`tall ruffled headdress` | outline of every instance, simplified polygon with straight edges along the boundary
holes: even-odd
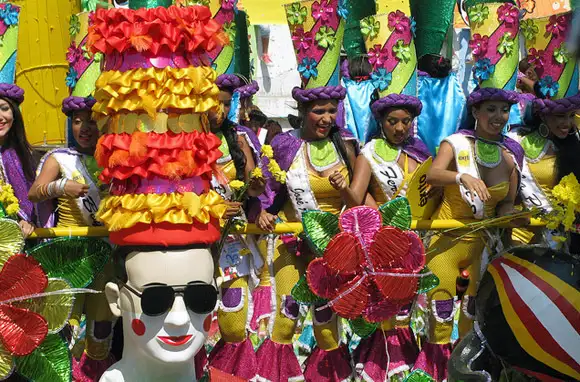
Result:
[[[567,51],[566,40],[570,29],[573,16],[572,12],[567,12],[546,17],[533,19],[527,19],[521,22],[521,30],[525,39],[528,63],[532,66],[539,78],[535,88],[537,95],[540,99],[534,101],[534,112],[538,114],[563,113],[580,109],[580,99],[578,85],[579,81],[578,64],[576,59]]]
[[[345,28],[345,23],[340,14],[344,8],[342,3],[337,0],[309,0],[290,3],[285,6],[286,16],[290,29],[302,86],[293,88],[292,95],[297,102],[307,102],[322,99],[344,99],[346,91],[339,83],[339,64],[340,54]]]
[[[372,105],[373,112],[377,118],[382,111],[394,106],[406,107],[416,116],[421,113],[422,106],[421,102],[417,97],[417,58],[414,40],[414,22],[410,14],[409,2],[403,1],[396,4],[379,2],[378,9],[379,14],[367,17],[361,21],[361,28],[365,41],[369,62],[373,68],[371,79],[381,98]]]
[[[471,39],[469,43],[474,62],[473,71],[473,78],[479,88],[471,93],[467,102],[471,106],[487,100],[503,101],[513,104],[518,103],[518,97],[515,92],[519,60],[519,8],[511,2],[486,1],[478,0],[467,0],[466,6],[471,32]]]
[[[216,71],[208,65],[207,55],[229,41],[220,23],[214,19],[208,7],[197,5],[182,7],[170,5],[171,1],[131,0],[128,9],[96,10],[89,38],[92,51],[104,54],[104,70],[97,82],[93,115],[104,135],[100,138],[95,156],[103,170],[99,178],[110,187],[111,195],[103,200],[97,215],[109,228],[111,242],[121,245],[149,245],[178,246],[196,244],[211,244],[220,237],[219,220],[226,208],[221,197],[209,188],[212,172],[220,155],[220,139],[210,132],[206,113],[219,105]]]

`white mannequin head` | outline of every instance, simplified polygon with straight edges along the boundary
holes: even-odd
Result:
[[[176,292],[173,304],[168,312],[157,316],[146,315],[142,310],[140,297],[128,289],[133,289],[139,292],[143,292],[144,287],[151,284],[184,285],[196,281],[213,285],[214,265],[209,249],[182,249],[178,250],[164,250],[148,252],[131,252],[126,256],[125,267],[127,278],[126,284],[109,282],[106,286],[105,292],[113,315],[123,318],[124,343],[124,352],[122,362],[125,367],[136,368],[131,374],[140,369],[157,368],[165,363],[180,368],[178,364],[194,366],[194,357],[203,346],[211,323],[211,314],[197,314],[186,307],[183,295]],[[142,370],[145,376],[150,371]]]

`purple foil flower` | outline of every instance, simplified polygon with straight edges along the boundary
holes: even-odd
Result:
[[[401,11],[397,10],[396,12],[391,12],[388,16],[388,24],[389,28],[397,30],[399,32],[404,32],[409,30],[411,23],[409,18]]]
[[[313,38],[311,32],[305,32],[303,28],[297,28],[293,34],[292,39],[294,43],[295,47],[298,52],[305,51],[309,50],[313,42]]]
[[[231,10],[235,8],[237,4],[237,0],[222,0],[221,7],[222,8],[225,10]]]
[[[67,51],[66,58],[69,63],[73,64],[77,62],[83,55],[82,49],[76,46],[76,44],[73,40]]]
[[[324,22],[327,22],[332,14],[334,13],[334,8],[330,4],[330,0],[321,0],[320,2],[316,1],[312,4],[312,17],[316,20],[320,19]]]
[[[546,26],[546,31],[549,33],[553,34],[554,36],[558,36],[562,33],[565,33],[567,26],[566,18],[563,16],[553,15],[549,18],[549,22]]]
[[[506,3],[499,7],[497,11],[499,21],[505,23],[509,25],[513,25],[519,18],[519,13],[518,8],[513,5],[514,4]]]
[[[373,46],[375,47],[369,49],[368,54],[368,59],[370,64],[374,67],[381,67],[385,65],[388,58],[388,52],[382,48],[380,44],[377,44]]]
[[[472,51],[472,54],[477,57],[481,57],[485,55],[487,53],[488,47],[488,40],[489,40],[488,36],[481,36],[481,35],[477,33],[472,36],[472,38],[469,42],[469,47]]]
[[[539,50],[539,51],[534,48],[531,48],[528,54],[528,63],[538,69],[542,69],[544,65],[544,56],[545,54],[543,50]]]

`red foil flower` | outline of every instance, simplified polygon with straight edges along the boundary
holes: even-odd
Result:
[[[312,5],[312,17],[316,20],[321,20],[326,23],[334,12],[334,8],[330,5],[330,0],[321,0],[320,3],[316,0]]]
[[[396,12],[391,12],[388,16],[388,24],[389,28],[394,29],[399,32],[404,32],[409,30],[411,23],[409,18],[401,11],[397,10]]]
[[[388,51],[385,49],[380,49],[383,47],[379,44],[373,46],[375,47],[369,49],[368,54],[368,61],[375,69],[380,67],[384,67],[387,61],[388,57]]]
[[[489,40],[488,36],[481,36],[481,35],[477,33],[472,36],[472,38],[469,42],[469,47],[472,51],[472,54],[475,56],[480,57],[484,56],[487,52],[488,48],[488,40]]]
[[[292,39],[295,47],[298,52],[304,52],[308,51],[311,47],[313,42],[313,38],[311,32],[305,32],[303,28],[297,28],[292,35]]]
[[[512,25],[518,21],[519,17],[519,12],[517,7],[510,3],[506,3],[499,7],[497,11],[499,21],[507,24]]]
[[[567,19],[563,15],[557,16],[559,15],[553,15],[549,18],[549,22],[546,26],[546,31],[549,33],[553,34],[554,36],[558,36],[562,33],[566,33],[565,32],[567,28]]]
[[[420,273],[425,263],[425,251],[421,240],[414,232],[402,230],[392,226],[383,226],[381,214],[375,209],[368,207],[355,207],[344,212],[340,217],[339,224],[341,232],[331,239],[324,252],[323,257],[313,260],[308,267],[307,280],[310,287],[316,295],[329,300],[328,306],[340,316],[349,319],[361,317],[370,322],[380,322],[394,316],[401,307],[412,302],[417,292]]]
[[[534,66],[535,69],[542,69],[544,65],[544,56],[545,54],[543,50],[536,50],[535,48],[531,48],[528,54],[528,62],[529,64]]]

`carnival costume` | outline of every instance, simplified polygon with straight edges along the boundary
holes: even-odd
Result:
[[[414,172],[409,171],[408,161],[410,157],[418,163],[417,168],[429,158],[428,148],[413,134],[413,129],[409,129],[409,136],[401,146],[392,145],[383,134],[382,119],[389,109],[406,109],[413,119],[421,114],[422,104],[417,96],[417,62],[411,25],[409,3],[396,6],[390,4],[382,5],[378,8],[384,13],[362,19],[363,32],[370,62],[373,68],[371,79],[381,98],[374,102],[371,107],[374,118],[378,123],[380,135],[365,145],[362,152],[370,167],[372,175],[369,189],[377,204],[381,205],[400,196],[405,196]],[[412,300],[391,318],[382,322],[379,329],[370,336],[362,340],[355,354],[357,372],[365,381],[381,381],[393,377],[397,378],[412,368],[419,351],[410,328]],[[366,25],[374,25],[374,29],[368,29]],[[385,349],[385,341],[389,345]]]
[[[427,372],[439,382],[447,377],[447,361],[451,353],[451,337],[456,310],[460,309],[458,328],[460,338],[472,327],[474,312],[474,298],[481,272],[482,259],[493,250],[494,240],[489,240],[484,233],[478,232],[466,234],[460,237],[451,232],[435,235],[431,240],[426,266],[441,280],[439,286],[428,293],[430,313],[428,339],[423,345],[415,367]],[[479,89],[473,92],[468,99],[469,108],[487,101],[501,101],[512,105],[518,102],[518,97],[514,90],[517,76],[519,21],[517,8],[509,3],[496,3],[482,4],[478,2],[469,6],[486,7],[485,17],[472,21],[472,39],[481,41],[473,53],[476,60],[474,76],[479,81]],[[523,151],[520,145],[512,139],[503,136],[499,142],[481,141],[472,130],[462,130],[444,139],[453,147],[456,170],[480,179],[480,168],[495,168],[503,162],[503,151],[511,155],[518,171],[522,167]],[[463,184],[445,186],[442,202],[432,219],[481,219],[494,217],[497,204],[507,197],[511,185],[505,181],[488,188],[491,198],[485,204],[475,194],[472,200]],[[457,297],[456,280],[462,270],[467,270],[471,278],[463,297]]]
[[[519,380],[518,375],[522,373],[535,380],[580,380],[580,366],[578,362],[578,354],[580,307],[579,274],[575,270],[580,264],[577,257],[568,253],[540,247],[519,247],[506,252],[490,263],[480,283],[476,305],[476,325],[454,349],[449,365],[449,381],[482,380],[500,380],[507,377],[511,380]]]
[[[537,119],[554,114],[566,113],[580,109],[580,98],[578,87],[578,63],[565,49],[567,32],[573,15],[569,12],[548,17],[523,20],[520,28],[525,38],[528,55],[528,61],[533,67],[539,79],[535,88],[539,95],[531,104],[532,119]],[[525,127],[511,132],[510,136],[521,144],[524,150],[526,159],[522,169],[522,179],[521,198],[525,207],[529,209],[540,209],[547,214],[553,212],[551,197],[552,191],[558,180],[556,161],[557,154],[555,144],[549,136],[550,132],[546,125],[542,123],[538,128],[530,132],[525,132]],[[535,230],[520,228],[513,230],[512,239],[524,244],[540,244],[556,248],[561,244],[552,239],[553,236],[560,236],[560,232],[548,229]],[[575,134],[576,128],[570,133]]]
[[[205,248],[220,238],[219,221],[226,209],[221,196],[211,188],[212,175],[221,156],[219,138],[209,131],[207,112],[219,110],[217,74],[210,66],[211,52],[220,51],[229,38],[222,29],[221,23],[214,19],[209,8],[197,5],[184,7],[171,6],[171,1],[160,0],[155,2],[134,0],[129,2],[129,9],[96,10],[89,33],[89,43],[93,52],[104,54],[104,70],[97,81],[93,114],[103,135],[99,140],[95,157],[103,170],[98,178],[110,188],[110,195],[102,200],[97,216],[109,228],[111,241],[120,246],[154,246],[167,247],[167,256],[172,256],[172,247]],[[118,378],[120,369],[131,370],[122,360],[119,367],[113,366],[105,375],[109,378]],[[196,377],[200,378],[205,360],[205,352],[201,351],[196,358]],[[124,322],[125,337],[131,328],[131,322]],[[204,335],[210,329],[204,324]],[[130,351],[125,341],[125,352]]]
[[[304,273],[306,253],[298,257],[278,238],[268,243],[268,265],[272,276],[274,312],[270,321],[270,338],[263,343],[258,351],[258,377],[271,381],[286,380],[339,381],[349,379],[352,373],[346,346],[341,344],[337,318],[330,309],[313,310],[314,332],[318,344],[307,361],[304,376],[293,351],[292,342],[299,314],[299,305],[291,294],[292,289]],[[313,1],[296,2],[286,6],[286,15],[292,34],[293,43],[298,59],[298,70],[302,79],[303,88],[294,88],[292,92],[293,98],[303,104],[317,100],[343,100],[346,91],[339,84],[339,67],[338,63],[344,30],[344,24],[339,15],[341,9],[337,0],[321,2]],[[278,199],[287,194],[290,198],[292,211],[285,211],[288,221],[300,219],[304,210],[311,209],[339,213],[343,205],[339,192],[332,187],[326,177],[321,177],[317,173],[334,168],[347,177],[347,168],[340,155],[329,139],[307,142],[300,139],[300,129],[276,136],[272,142],[274,158],[283,171],[287,171],[284,185],[278,185]],[[279,203],[267,211],[277,214],[284,203]]]
[[[229,235],[219,255],[220,276],[224,279],[221,286],[222,296],[217,315],[221,338],[212,350],[209,359],[209,365],[227,375],[250,379],[255,378],[257,371],[256,357],[252,342],[248,337],[248,331],[257,331],[259,319],[270,314],[270,287],[254,287],[259,284],[258,277],[262,271],[264,262],[253,235]],[[227,70],[218,76],[216,83],[219,89],[232,94],[231,107],[229,114],[216,134],[221,141],[219,149],[223,155],[216,162],[228,182],[236,181],[249,182],[250,174],[240,174],[232,155],[222,128],[234,130],[233,139],[242,139],[250,147],[256,168],[263,170],[260,151],[262,146],[253,131],[237,123],[240,119],[240,106],[243,101],[252,97],[259,89],[256,80],[248,83],[244,80],[249,74],[232,74],[233,70],[245,66],[242,61],[249,61],[249,57],[242,52],[237,35],[247,35],[246,17],[244,13],[239,16],[235,16],[239,11],[226,7],[227,2],[223,2],[214,14],[214,19],[227,25],[230,41],[216,57],[211,57],[219,73],[219,68]],[[250,198],[243,201],[244,209],[243,216],[233,218],[240,222],[253,221],[262,207],[259,198]],[[220,185],[216,175],[212,180],[212,186],[226,200],[239,201],[233,199],[234,193],[229,184]],[[236,56],[229,57],[228,45],[235,46]],[[224,55],[231,58],[231,63],[226,66]],[[270,281],[268,276],[266,282]]]

